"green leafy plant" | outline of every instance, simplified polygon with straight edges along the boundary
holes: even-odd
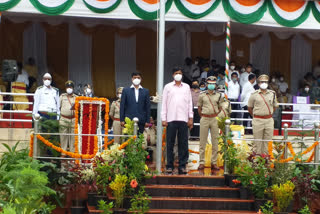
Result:
[[[300,214],[312,214],[308,206],[309,205],[305,205],[302,209],[297,212]]]
[[[131,203],[131,208],[128,210],[134,213],[143,214],[149,211],[149,205],[151,201],[150,202],[151,197],[145,192],[145,188],[143,187],[141,187],[137,195],[136,193],[130,201]]]
[[[104,200],[99,200],[98,203],[98,208],[103,211],[102,214],[112,214],[113,212],[112,210],[113,206],[113,202],[106,203]]]
[[[114,196],[116,200],[115,205],[116,208],[119,208],[123,206],[124,195],[126,188],[127,183],[128,181],[128,177],[125,175],[123,175],[117,174],[114,180],[114,181],[111,182],[109,186],[113,191]]]
[[[263,206],[260,207],[263,214],[273,214],[274,212],[273,213],[273,208],[274,204],[270,201],[266,202]]]
[[[295,186],[291,181],[287,181],[286,183],[282,184],[276,184],[271,187],[271,191],[273,196],[273,198],[275,205],[274,210],[277,212],[284,212],[290,204],[293,199]]]
[[[123,132],[124,135],[133,135],[134,133],[134,121],[127,117],[125,119],[125,127],[122,132]]]

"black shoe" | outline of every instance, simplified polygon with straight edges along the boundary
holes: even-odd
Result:
[[[182,168],[178,170],[179,175],[183,175],[187,174],[187,172],[186,168]]]
[[[167,170],[166,168],[166,174],[169,175],[173,175],[173,169],[172,168],[168,168]]]

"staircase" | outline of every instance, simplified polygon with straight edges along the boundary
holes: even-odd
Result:
[[[155,213],[159,214],[170,213],[180,214],[185,213],[196,213],[203,214],[201,213],[214,214],[218,213],[223,214],[240,213],[244,214],[257,213],[253,211],[253,204],[254,200],[241,200],[239,197],[239,188],[232,188],[225,186],[225,180],[223,176],[210,176],[188,175],[183,176],[179,175],[161,175],[147,180],[146,181],[146,192],[152,197],[150,205],[150,209],[148,213]]]

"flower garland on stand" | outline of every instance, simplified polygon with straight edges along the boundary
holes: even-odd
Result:
[[[89,105],[93,107],[89,109],[85,107],[87,105],[83,105],[84,102],[88,103],[93,102],[100,102],[99,115],[101,115],[101,101],[105,108],[105,126],[104,128],[106,136],[104,138],[104,142],[107,142],[108,137],[107,136],[108,132],[109,110],[109,100],[105,98],[86,97],[80,96],[81,97],[76,97],[75,104],[75,134],[77,134],[75,137],[75,153],[78,154],[79,152],[79,142],[81,142],[82,140],[81,146],[82,147],[81,152],[83,153],[92,154],[92,153],[94,149],[92,149],[92,145],[88,145],[87,140],[82,139],[86,139],[79,136],[79,132],[82,131],[81,133],[84,134],[91,134],[88,129],[86,128],[91,129],[90,132],[97,129],[97,121],[93,118],[92,113],[93,112],[97,112],[98,108],[97,109],[97,105],[92,105],[93,103]],[[84,115],[88,115],[90,114],[91,116],[91,123],[90,120],[90,116],[85,119]],[[84,121],[82,120],[88,120],[88,121],[84,127],[83,125]],[[87,136],[87,139],[93,138],[92,137],[92,136]],[[79,110],[82,112],[79,114]],[[88,143],[90,144],[91,139]],[[79,121],[79,116],[80,114],[80,119]]]
[[[282,163],[287,163],[295,159],[296,154],[293,149],[292,144],[291,142],[287,142],[287,145],[289,150],[292,155],[293,156],[286,159],[282,159],[284,158],[284,152],[281,156],[279,162]],[[310,156],[305,162],[309,163],[310,162],[313,160],[315,152],[314,150],[317,145],[319,145],[319,142],[314,142],[313,144],[300,154],[303,155],[305,155],[313,150],[313,152]],[[270,156],[271,160],[274,159],[273,150],[273,143],[271,140],[268,144],[268,152]],[[301,162],[300,158],[299,160],[298,158],[297,161]]]
[[[29,151],[29,157],[33,157],[33,152],[34,138],[34,134],[31,134],[30,136]]]

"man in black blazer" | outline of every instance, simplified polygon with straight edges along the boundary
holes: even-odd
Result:
[[[132,120],[136,116],[139,120],[138,124],[139,128],[138,133],[141,134],[144,132],[144,127],[147,126],[150,121],[150,99],[149,90],[144,88],[140,85],[142,78],[141,73],[132,73],[132,82],[133,84],[129,87],[123,89],[121,98],[120,111],[120,121],[122,126],[124,126],[125,122],[124,123],[126,116]]]

